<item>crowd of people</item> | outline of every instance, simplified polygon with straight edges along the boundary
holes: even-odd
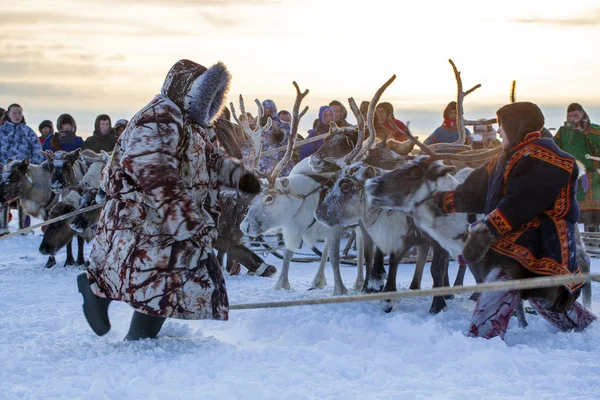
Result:
[[[40,163],[45,159],[41,151],[69,151],[89,149],[97,153],[102,151],[112,152],[118,138],[127,125],[128,121],[120,118],[113,127],[110,116],[104,114],[98,115],[95,122],[93,135],[85,139],[77,135],[77,125],[73,116],[69,114],[61,114],[57,119],[55,131],[52,121],[44,120],[38,125],[39,137],[27,123],[23,109],[19,104],[11,104],[6,110],[0,107],[0,163],[5,163],[10,159],[21,160],[28,157],[32,163]]]
[[[51,120],[43,120],[38,127],[39,135],[27,124],[22,107],[13,103],[6,109],[0,108],[0,163],[5,163],[10,159],[18,160],[28,158],[33,164],[45,161],[42,151],[72,151],[78,149],[88,149],[98,153],[102,151],[111,153],[117,140],[128,124],[127,119],[120,119],[113,125],[110,115],[101,114],[96,117],[93,135],[84,140],[77,133],[77,123],[72,115],[65,113],[57,117],[56,130]],[[600,232],[600,165],[597,161],[585,158],[585,154],[600,157],[600,126],[591,123],[588,115],[580,104],[574,103],[568,106],[565,123],[554,136],[546,129],[542,129],[542,136],[553,139],[561,149],[573,155],[586,169],[578,190],[578,199],[582,213],[581,219],[586,231]],[[250,127],[254,130],[259,123],[263,127],[270,117],[273,122],[271,127],[262,137],[262,152],[287,145],[292,116],[288,110],[279,110],[273,100],[265,100],[262,104],[264,112],[261,122],[250,113],[245,114]],[[391,139],[401,142],[408,140],[401,132],[408,129],[404,122],[395,117],[393,104],[382,101],[376,108],[374,117],[377,139],[382,140]],[[318,115],[305,138],[311,138],[328,133],[332,121],[340,128],[352,125],[347,121],[348,111],[340,101],[334,100],[320,107]],[[459,137],[455,101],[450,101],[442,112],[442,124],[427,137],[424,144],[451,143],[457,141]],[[477,149],[497,147],[501,145],[497,132],[491,125],[474,126],[474,133],[466,128],[466,143]],[[297,163],[317,151],[323,145],[323,140],[317,140],[302,146],[294,153],[294,157],[281,173],[285,177]],[[282,151],[261,157],[259,169],[266,173],[272,170],[283,155]],[[252,155],[251,143],[247,140],[241,152],[244,157]],[[364,100],[360,106],[360,111],[366,120],[369,102]],[[218,118],[232,122],[230,112],[226,107]],[[391,120],[400,130],[392,129]]]

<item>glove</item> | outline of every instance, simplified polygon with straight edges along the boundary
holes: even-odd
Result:
[[[498,238],[496,234],[488,225],[485,221],[477,221],[469,227],[469,231],[465,245],[463,249],[462,259],[467,264],[480,263],[487,253],[490,247]]]
[[[249,194],[256,194],[260,193],[261,187],[260,182],[254,174],[250,173],[247,173],[241,177],[238,184],[239,190]]]

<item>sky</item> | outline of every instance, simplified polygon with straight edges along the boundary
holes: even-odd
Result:
[[[545,0],[509,0],[489,2],[465,0],[445,1],[421,1],[265,0],[106,0],[0,1],[0,107],[19,102],[34,131],[43,119],[55,121],[60,113],[69,112],[76,118],[81,136],[91,134],[95,116],[106,112],[114,119],[129,118],[157,94],[171,65],[184,57],[208,66],[223,60],[233,76],[228,102],[241,94],[252,107],[254,98],[275,100],[280,109],[291,109],[294,93],[293,80],[311,91],[305,102],[311,109],[301,123],[301,131],[308,129],[320,106],[334,99],[346,102],[351,95],[359,102],[368,99],[394,73],[398,77],[381,99],[394,104],[396,117],[412,123],[411,128],[418,133],[430,132],[441,123],[442,109],[456,97],[456,83],[448,59],[453,59],[460,71],[466,89],[480,82],[483,86],[465,99],[465,116],[471,119],[494,116],[495,110],[508,102],[511,82],[517,79],[517,99],[537,102],[546,114],[548,127],[561,125],[569,102],[580,102],[595,121],[600,121],[600,52],[595,49],[600,35],[600,5],[597,0],[581,0],[569,3]]]

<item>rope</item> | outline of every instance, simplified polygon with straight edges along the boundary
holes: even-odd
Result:
[[[403,298],[430,296],[442,296],[463,293],[518,290],[560,286],[562,285],[594,281],[600,282],[600,274],[593,275],[577,275],[544,277],[487,283],[469,286],[445,287],[408,291],[379,293],[366,295],[344,296],[338,296],[323,298],[292,300],[273,302],[234,304],[229,307],[232,310],[263,309],[326,304],[333,304],[355,302],[389,300]]]
[[[27,233],[35,229],[57,222],[91,211],[95,210],[104,206],[103,202],[102,204],[98,204],[63,215],[26,228],[18,230],[2,236],[0,236],[0,240],[4,240],[22,233]]]

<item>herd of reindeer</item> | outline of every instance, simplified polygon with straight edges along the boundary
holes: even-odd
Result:
[[[484,217],[460,213],[436,216],[426,203],[436,191],[452,190],[465,180],[473,168],[485,163],[500,152],[500,148],[476,150],[465,144],[465,125],[493,124],[496,120],[465,121],[463,109],[463,99],[481,85],[463,91],[460,74],[451,60],[457,83],[457,120],[459,139],[454,143],[424,145],[409,132],[389,124],[410,139],[405,142],[397,142],[390,138],[378,142],[374,124],[374,111],[383,93],[394,80],[394,75],[377,91],[369,105],[366,122],[352,97],[348,101],[357,121],[355,126],[340,128],[332,123],[323,145],[316,153],[297,164],[287,177],[278,177],[291,158],[297,142],[299,122],[309,108],[299,108],[308,91],[301,92],[295,81],[296,96],[292,113],[292,122],[285,154],[272,171],[266,174],[258,170],[261,153],[261,136],[271,127],[271,121],[252,129],[248,122],[242,96],[240,96],[240,118],[230,102],[232,116],[243,131],[254,151],[250,164],[264,186],[257,196],[238,197],[235,207],[223,207],[218,226],[228,226],[228,233],[218,237],[226,249],[238,249],[227,257],[240,257],[240,252],[252,252],[242,244],[243,236],[255,237],[274,232],[282,233],[285,250],[282,268],[274,289],[290,289],[289,268],[295,250],[305,244],[313,247],[319,239],[325,242],[318,270],[312,282],[311,289],[322,288],[327,284],[324,272],[327,261],[332,265],[334,279],[333,296],[348,293],[340,273],[340,243],[343,231],[349,227],[355,230],[357,254],[357,274],[353,289],[366,292],[396,291],[396,273],[401,260],[413,247],[417,251],[417,260],[410,289],[419,289],[428,255],[432,249],[431,272],[434,287],[449,286],[448,265],[450,258],[457,259],[462,252],[469,224]],[[45,152],[46,160],[40,165],[29,164],[29,160],[12,160],[1,166],[2,178],[0,185],[0,234],[8,232],[8,214],[11,204],[19,203],[18,209],[34,217],[46,220],[103,203],[103,193],[100,188],[100,173],[110,158],[110,154],[76,150],[72,152]],[[84,265],[84,242],[92,240],[102,211],[98,208],[47,225],[39,250],[49,257],[45,267],[54,267],[56,252],[66,246],[67,256],[65,266]],[[591,261],[579,236],[577,255],[581,272],[588,273]],[[430,307],[431,314],[446,309],[449,296],[435,296]],[[240,142],[231,133],[217,130],[217,134],[226,149]],[[468,265],[477,283],[483,282],[481,265]],[[591,285],[583,287],[583,304],[591,307]],[[453,285],[462,285],[467,266],[460,266]],[[527,326],[522,303],[517,310],[519,326]],[[78,245],[77,260],[73,258],[72,241],[76,236]],[[392,311],[393,303],[387,300],[383,306],[386,312]],[[262,104],[257,100],[259,122],[263,116]],[[387,273],[384,261],[389,256]],[[231,226],[240,233],[231,234]],[[415,145],[421,150],[415,156]],[[231,154],[242,152],[238,147]]]

